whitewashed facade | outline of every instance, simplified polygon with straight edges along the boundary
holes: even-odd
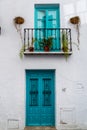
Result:
[[[23,130],[25,126],[26,96],[26,80],[25,70],[28,69],[39,69],[37,70],[44,69],[55,69],[55,105],[55,115],[56,121],[55,125],[57,129],[61,123],[65,122],[68,124],[72,124],[80,126],[86,126],[87,124],[87,57],[86,59],[87,51],[87,43],[86,45],[87,39],[87,1],[85,0],[77,0],[79,1],[73,0],[37,0],[1,0],[0,3],[0,24],[1,28],[0,43],[0,130],[6,130],[11,127],[16,128],[20,130]],[[17,16],[21,16],[25,19],[25,23],[22,26],[22,36],[23,34],[23,29],[26,27],[31,28],[29,27],[34,27],[34,4],[53,4],[51,3],[57,4],[55,3],[60,4],[60,27],[68,27],[72,29],[72,41],[76,43],[77,43],[77,38],[76,36],[77,34],[74,26],[70,25],[68,21],[70,17],[79,15],[81,19],[80,32],[80,49],[78,50],[76,46],[73,44],[73,54],[68,57],[67,61],[66,61],[64,56],[54,56],[56,55],[48,56],[44,55],[38,56],[39,55],[31,56],[26,56],[21,60],[19,56],[19,52],[22,45],[20,37],[15,28],[13,23],[13,19]]]

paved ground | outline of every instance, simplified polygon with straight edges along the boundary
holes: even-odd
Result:
[[[60,125],[58,129],[59,130],[87,130],[87,126],[81,125],[80,126],[76,125]]]
[[[59,126],[59,128],[57,129],[54,127],[25,127],[25,129],[23,130],[87,130],[87,127],[82,126],[84,127],[80,126],[71,126],[67,125],[69,126],[65,125],[63,126]]]

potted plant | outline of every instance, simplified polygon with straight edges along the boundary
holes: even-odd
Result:
[[[18,16],[14,18],[13,21],[15,27],[20,36],[22,43],[23,43],[22,33],[21,30],[22,32],[22,27],[21,26],[25,21],[23,17]]]
[[[32,37],[31,43],[29,47],[29,51],[32,52],[34,51],[34,42],[37,40],[33,38]]]
[[[66,33],[65,32],[64,30],[62,33],[62,48],[63,52],[68,52],[68,38]]]
[[[78,43],[77,46],[79,50],[79,46],[80,40],[79,41],[80,33],[79,29],[80,25],[80,17],[79,16],[75,16],[75,17],[70,18],[70,20],[69,20],[71,24],[75,26],[76,27],[77,35],[77,39]]]
[[[17,24],[23,24],[24,22],[24,18],[19,16],[18,16],[14,18],[14,23]]]
[[[21,47],[19,55],[22,60],[24,54],[24,50],[28,50],[29,52],[33,52],[34,50],[34,44],[36,40],[37,39],[32,38],[31,44],[29,43],[30,44],[26,44]]]
[[[41,48],[42,47],[43,48],[45,52],[50,51],[51,48],[53,43],[53,37],[49,37],[47,38],[43,38],[39,43]]]
[[[67,60],[67,55],[69,50],[68,45],[69,44],[68,39],[67,33],[64,31],[63,30],[61,36],[62,34],[61,38],[62,44],[62,49],[65,55],[65,56]]]

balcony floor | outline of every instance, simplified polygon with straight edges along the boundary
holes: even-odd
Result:
[[[62,51],[56,52],[50,52],[52,51],[46,52],[40,52],[42,51],[34,52],[36,51],[32,52],[26,51],[25,50],[24,55],[66,55],[64,54],[71,55],[72,53],[72,51],[66,52],[66,53]]]

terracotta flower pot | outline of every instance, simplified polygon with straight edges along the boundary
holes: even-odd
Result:
[[[62,48],[63,52],[68,52],[68,47],[64,47]]]
[[[23,24],[24,22],[24,18],[23,18],[19,16],[19,17],[14,18],[14,20],[15,24]]]
[[[70,23],[74,24],[78,24],[80,21],[80,20],[79,16],[75,16],[75,17],[70,18]]]
[[[44,46],[44,51],[47,52],[50,50],[48,46]]]
[[[34,47],[29,47],[29,51],[32,52],[34,51]]]

